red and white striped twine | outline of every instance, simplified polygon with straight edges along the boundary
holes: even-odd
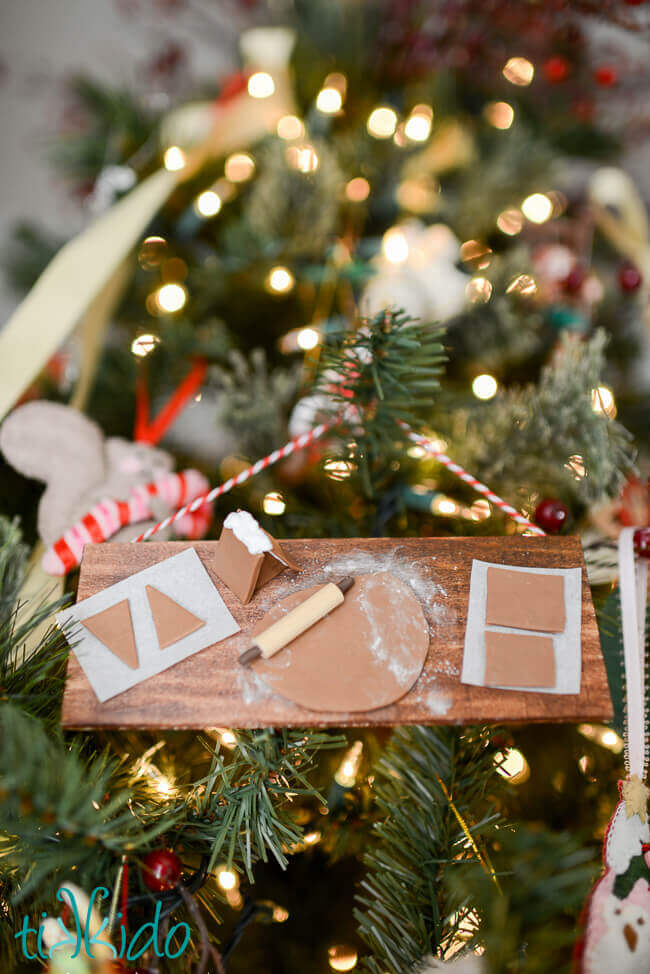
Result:
[[[131,541],[138,542],[146,540],[187,514],[195,511],[206,502],[212,501],[223,495],[287,456],[308,446],[313,442],[323,436],[326,431],[334,426],[338,421],[338,417],[330,421],[318,425],[308,432],[293,439],[280,448],[276,450],[210,491],[191,502],[138,536]]]
[[[471,475],[461,466],[453,461],[445,454],[436,448],[428,438],[411,430],[406,423],[401,423],[407,434],[408,438],[419,445],[429,454],[433,456],[449,470],[496,506],[519,524],[525,527],[532,533],[536,535],[544,536],[545,532],[538,526],[533,523],[492,491],[484,484]]]
[[[207,502],[211,502],[289,455],[310,445],[339,423],[341,416],[337,416],[328,422],[319,424],[311,430],[295,438],[215,488],[194,500],[132,540],[136,542],[147,540],[187,514],[195,511]],[[400,423],[410,440],[422,447],[427,453],[433,456],[449,470],[496,506],[506,514],[533,534],[542,536],[546,533],[497,495],[433,445],[427,437],[416,433],[405,423]]]

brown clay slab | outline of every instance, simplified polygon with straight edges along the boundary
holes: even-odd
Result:
[[[487,567],[487,580],[486,624],[544,632],[562,632],[566,622],[564,587],[564,578],[559,575],[540,574],[512,571],[499,568]]]
[[[297,574],[285,572],[268,582],[246,606],[218,579],[214,567],[216,542],[183,542],[86,545],[81,568],[78,598],[83,599],[130,575],[193,546],[242,631],[101,704],[97,699],[74,655],[70,653],[62,716],[63,726],[79,728],[178,728],[292,726],[364,726],[401,724],[606,721],[613,716],[594,611],[578,538],[504,537],[494,538],[343,539],[282,541],[283,551],[303,569]],[[422,582],[416,591],[432,631],[423,671],[412,689],[397,702],[373,711],[353,713],[311,711],[272,692],[256,694],[243,689],[239,655],[249,642],[250,631],[276,601],[317,581],[324,568],[337,559],[355,556],[378,561],[378,570],[387,570],[387,562],[419,567]],[[555,695],[471,686],[460,683],[471,567],[474,558],[503,565],[550,568],[582,568],[582,678],[580,695]]]
[[[524,633],[517,634],[496,632],[485,630],[486,656],[485,681],[487,686],[544,688],[555,687],[555,663],[553,642],[552,638]]]

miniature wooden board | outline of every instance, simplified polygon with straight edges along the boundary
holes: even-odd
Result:
[[[103,703],[99,703],[74,655],[70,654],[62,714],[64,728],[178,728],[292,726],[364,726],[409,724],[607,721],[613,716],[598,631],[579,538],[500,537],[494,538],[343,539],[282,541],[288,555],[302,566],[302,573],[285,572],[268,583],[249,604],[243,606],[211,570],[217,542],[193,542],[193,546],[243,632],[205,650]],[[378,710],[352,714],[309,711],[274,694],[255,696],[242,691],[242,676],[238,656],[246,644],[245,635],[273,603],[298,587],[304,587],[328,564],[345,556],[371,556],[379,561],[391,555],[417,567],[439,590],[433,605],[423,606],[431,627],[431,641],[422,673],[414,687],[400,701]],[[535,567],[582,568],[582,668],[581,693],[573,695],[507,691],[460,684],[472,559],[508,565]],[[81,600],[192,545],[188,542],[86,545],[82,561],[78,594]]]

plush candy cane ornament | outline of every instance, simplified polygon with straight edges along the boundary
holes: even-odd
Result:
[[[175,510],[205,493],[210,485],[205,477],[196,470],[189,469],[179,473],[169,474],[153,482],[135,487],[125,501],[106,499],[98,503],[49,547],[43,555],[42,564],[44,571],[51,575],[63,576],[79,565],[85,544],[104,542],[124,526],[159,517],[152,508],[152,500],[159,497],[169,509]],[[203,504],[195,512],[188,512],[174,523],[174,533],[194,540],[203,537],[209,525],[213,505],[208,502]]]
[[[580,974],[638,974],[650,971],[650,830],[648,820],[648,801],[650,791],[644,783],[648,768],[648,716],[645,705],[646,606],[647,600],[648,560],[640,557],[635,563],[633,541],[634,527],[622,530],[619,542],[619,576],[626,692],[625,756],[627,776],[619,785],[620,798],[606,832],[603,853],[605,871],[593,890],[587,905],[584,935],[576,950],[576,971]]]

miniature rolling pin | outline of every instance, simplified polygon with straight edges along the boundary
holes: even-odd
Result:
[[[240,656],[238,661],[243,665],[247,665],[257,658],[269,658],[282,649],[344,602],[344,594],[353,586],[354,578],[348,575],[335,583],[328,583],[283,617],[255,637],[255,643]]]

